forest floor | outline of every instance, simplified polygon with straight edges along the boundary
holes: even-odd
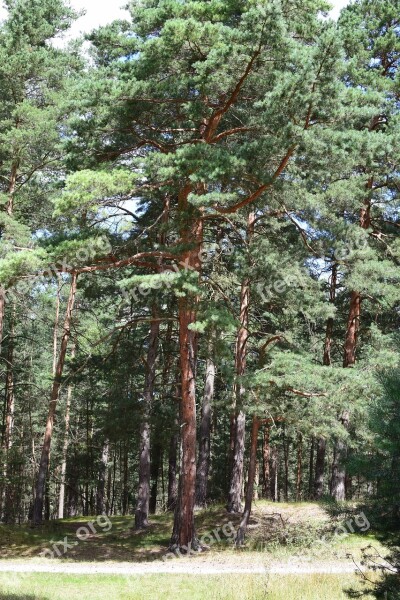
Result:
[[[32,595],[31,590],[46,580],[50,586],[52,574],[57,573],[56,581],[65,580],[65,586],[84,579],[114,580],[114,590],[109,596],[104,592],[98,598],[158,598],[150,591],[145,593],[145,587],[157,585],[171,585],[171,599],[174,579],[178,590],[181,577],[194,588],[191,593],[192,598],[235,598],[237,584],[231,583],[240,579],[239,588],[249,588],[249,598],[265,598],[262,591],[268,581],[269,591],[268,599],[279,598],[279,581],[291,579],[297,594],[292,598],[347,598],[342,593],[345,586],[361,589],[362,581],[355,573],[361,564],[362,549],[371,544],[382,556],[386,552],[376,538],[365,516],[355,504],[279,503],[256,501],[244,548],[234,549],[233,536],[241,516],[228,514],[222,506],[212,506],[197,513],[196,524],[199,537],[209,549],[191,556],[175,556],[167,553],[173,515],[165,513],[154,515],[148,528],[136,533],[132,528],[132,517],[113,517],[108,521],[89,517],[47,522],[40,528],[33,529],[26,525],[0,526],[0,598],[27,599],[57,598],[57,587],[48,595]],[[218,582],[202,590],[202,579]],[[79,593],[79,600],[98,597],[91,592],[87,596]],[[25,596],[17,593],[25,587],[30,593]],[[281,598],[291,598],[286,587],[284,593]],[[72,588],[67,597],[75,598]],[[119,590],[128,583],[128,590]],[[244,591],[240,598],[247,597]]]

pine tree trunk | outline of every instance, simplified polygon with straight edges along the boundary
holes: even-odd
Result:
[[[102,515],[106,513],[105,506],[105,485],[107,472],[107,468],[109,456],[109,440],[105,438],[102,448],[100,463],[99,468],[97,489],[96,496],[96,515]]]
[[[196,339],[195,332],[188,328],[195,322],[196,313],[188,298],[179,298],[179,326],[180,360],[182,389],[181,420],[182,462],[180,476],[178,501],[175,513],[174,528],[170,546],[188,549],[197,547],[194,523],[195,490],[196,480],[196,414],[195,381]]]
[[[327,319],[326,326],[326,330],[324,347],[323,358],[323,365],[327,366],[331,366],[331,356],[333,333],[334,321],[335,320],[331,317]],[[331,275],[329,289],[330,293],[330,297],[329,299],[330,303],[334,305],[336,297],[337,277],[337,264],[333,261],[332,266]]]
[[[47,523],[50,519],[50,484],[49,480],[50,474],[50,466],[51,456],[49,456],[49,460],[45,485],[44,507],[44,519]]]
[[[196,506],[201,507],[205,507],[207,498],[208,486],[208,480],[210,464],[210,458],[211,418],[212,420],[211,412],[212,402],[214,394],[215,366],[212,358],[208,357],[206,364],[205,385],[203,399],[199,441],[199,453],[197,469],[196,484]],[[210,352],[213,350],[210,348]]]
[[[239,411],[236,416],[235,423],[235,438],[233,458],[233,463],[230,487],[229,492],[227,510],[231,513],[239,513],[242,509],[241,496],[242,498],[243,476],[244,455],[245,437],[245,412]]]
[[[58,518],[63,520],[64,516],[65,492],[66,483],[67,461],[69,442],[69,435],[70,413],[72,394],[72,385],[70,382],[67,389],[66,407],[64,420],[65,426],[62,454],[60,482],[59,494],[58,511]],[[75,346],[73,343],[71,350],[71,359],[75,358]]]
[[[10,330],[8,338],[7,359],[4,406],[4,431],[2,447],[5,459],[3,473],[5,483],[5,487],[1,490],[0,504],[4,507],[4,522],[13,524],[15,517],[14,483],[10,480],[14,466],[10,464],[10,451],[13,441],[14,417],[14,366],[15,322],[15,307],[14,305],[11,317]]]
[[[159,436],[159,432],[155,431],[155,441],[152,445],[151,458],[151,466],[150,473],[151,485],[149,507],[149,514],[155,514],[157,508],[158,486],[158,482],[160,473],[160,469],[162,466],[162,447],[161,442]]]
[[[311,499],[313,498],[313,494],[314,472],[314,461],[315,443],[315,439],[313,435],[311,438],[310,452],[309,465],[309,471],[308,492],[308,498]]]
[[[67,513],[68,517],[74,517],[78,514],[79,494],[79,480],[78,478],[76,458],[75,456],[71,458],[70,476],[68,486],[66,486],[67,494]]]
[[[264,497],[267,499],[273,499],[271,481],[271,475],[270,462],[271,458],[270,437],[270,429],[268,424],[265,424],[264,430],[263,443],[263,487]]]
[[[178,491],[177,466],[177,456],[179,440],[179,432],[175,432],[170,436],[170,441],[168,461],[168,480],[167,503],[167,510],[174,511],[177,505]]]
[[[194,514],[196,479],[196,392],[197,334],[192,328],[196,320],[199,297],[193,293],[186,291],[186,295],[178,299],[179,347],[181,382],[181,428],[182,456],[177,506],[174,515],[174,523],[171,541],[171,548],[192,549],[198,548],[198,541],[195,533]],[[178,206],[183,218],[181,233],[182,242],[190,248],[183,253],[181,264],[184,268],[192,272],[198,280],[202,269],[202,263],[200,253],[203,242],[203,220],[198,212],[189,206],[188,197],[193,187],[189,184],[182,189],[178,199]]]
[[[346,472],[345,481],[345,498],[349,500],[351,500],[353,496],[353,480],[351,476]]]
[[[331,492],[332,497],[337,501],[341,501],[345,500],[346,494],[345,481],[346,483],[346,472],[344,464],[347,454],[347,444],[340,439],[335,442],[334,455],[332,469]],[[343,411],[340,420],[344,428],[348,430],[349,422],[349,415],[348,411]]]
[[[154,392],[154,386],[156,371],[156,359],[158,346],[159,332],[159,320],[156,319],[154,309],[153,314],[154,319],[151,324],[147,355],[145,387],[143,397],[143,412],[140,433],[139,476],[139,481],[137,499],[137,503],[135,513],[135,528],[140,529],[146,527],[148,522],[150,491],[150,415]]]
[[[232,466],[227,508],[228,512],[234,513],[242,511],[242,505],[241,501],[242,497],[245,437],[245,415],[242,408],[245,390],[241,379],[245,373],[246,367],[247,348],[249,333],[248,328],[250,296],[250,279],[247,278],[242,281],[240,297],[240,325],[237,336],[235,350],[235,365],[236,379],[234,390],[235,415]],[[248,217],[247,230],[248,241],[250,241],[254,232],[255,213],[250,212]]]
[[[243,545],[248,524],[250,518],[254,491],[254,484],[256,472],[257,457],[258,435],[260,420],[255,414],[252,421],[250,457],[248,475],[248,479],[246,492],[244,512],[238,529],[235,542],[237,546]]]
[[[286,439],[286,435],[284,435],[283,440],[284,463],[284,494],[285,502],[288,502],[289,474],[289,454],[290,440]]]
[[[1,353],[3,341],[4,320],[5,314],[5,290],[1,285],[0,287],[0,353]]]
[[[7,480],[8,462],[8,451],[11,447],[12,437],[14,402],[13,362],[14,338],[14,320],[15,306],[11,320],[11,330],[8,350],[5,391],[5,403],[3,415],[2,444],[5,454],[5,461],[3,473],[5,482]],[[5,209],[8,216],[12,216],[13,212],[13,202],[16,186],[18,170],[18,163],[13,161],[11,167],[10,175],[8,185],[8,196]],[[2,346],[4,329],[5,311],[5,296],[6,290],[1,286],[0,293],[0,352]],[[3,501],[7,500],[4,495],[9,495],[10,491],[0,487],[0,515],[1,517]]]
[[[106,515],[108,516],[110,513],[111,502],[112,484],[112,468],[108,469],[107,487],[106,496]],[[112,452],[110,449],[109,454],[110,452],[110,462],[114,463],[113,462]]]
[[[4,447],[6,454],[12,445],[12,436],[14,420],[14,348],[15,326],[15,307],[14,307],[11,318],[9,338],[8,340],[7,363],[5,397],[5,424]]]
[[[361,293],[352,290],[350,300],[350,306],[344,347],[343,368],[349,368],[353,367],[356,361],[356,352],[360,318],[361,304]],[[347,445],[341,440],[336,440],[334,450],[334,456],[332,468],[331,491],[332,496],[336,501],[344,500],[346,496],[346,474],[345,461],[347,454]],[[349,410],[344,410],[339,420],[347,431],[349,427]]]
[[[318,500],[322,497],[323,493],[324,476],[325,466],[326,442],[324,438],[320,437],[317,439],[316,456],[315,470],[314,485],[314,493],[313,495],[314,499]]]
[[[302,476],[302,447],[303,441],[301,432],[298,436],[297,457],[296,482],[296,501],[300,501],[301,499]]]
[[[67,305],[61,342],[55,377],[53,383],[50,400],[45,432],[40,462],[37,477],[33,516],[33,524],[38,525],[42,523],[43,504],[46,478],[49,461],[54,419],[59,393],[70,333],[71,322],[77,286],[77,273],[72,273],[71,280],[70,292]]]
[[[344,349],[343,367],[347,368],[354,366],[356,359],[356,351],[358,334],[360,317],[361,301],[361,296],[359,292],[351,291],[350,305]]]
[[[128,447],[128,443],[126,440],[124,444],[123,459],[123,478],[122,485],[122,515],[126,515],[128,513],[129,495],[129,489],[128,485],[129,481],[129,462]]]
[[[259,462],[257,459],[256,466],[255,476],[254,483],[254,487],[253,500],[258,500],[259,498],[259,481],[260,475],[259,466]]]
[[[278,487],[278,451],[276,447],[271,448],[270,474],[271,490],[271,498],[274,502],[278,502],[278,496],[279,492]]]
[[[350,303],[344,347],[343,368],[350,368],[354,366],[356,361],[356,353],[360,323],[361,309],[361,292],[353,290],[350,295]],[[344,500],[346,497],[346,471],[344,463],[347,456],[347,446],[343,441],[337,440],[334,450],[334,457],[332,469],[331,494],[335,500]],[[369,196],[365,199],[360,211],[360,217],[359,224],[362,229],[369,229],[371,225],[371,200]],[[344,410],[340,418],[342,424],[347,431],[349,427],[349,410]],[[373,186],[373,179],[371,176],[366,185],[367,191],[371,190]],[[376,119],[372,118],[370,126],[370,131],[374,130],[376,123]]]

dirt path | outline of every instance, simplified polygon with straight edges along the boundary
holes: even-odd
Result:
[[[217,565],[195,564],[183,559],[175,559],[166,562],[158,561],[134,564],[128,563],[106,564],[56,562],[40,563],[14,563],[6,561],[0,561],[0,572],[31,573],[57,573],[90,575],[99,574],[107,574],[127,576],[132,575],[161,574],[215,575],[222,574],[279,574],[283,575],[312,574],[344,574],[356,572],[356,568],[353,564],[333,563],[315,563],[311,564],[281,563],[263,564],[246,567],[241,567],[235,564]]]

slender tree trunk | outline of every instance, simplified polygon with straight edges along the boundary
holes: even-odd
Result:
[[[240,297],[240,325],[237,336],[235,351],[235,364],[236,380],[234,388],[234,392],[236,415],[235,419],[233,453],[232,468],[228,498],[227,511],[233,513],[242,511],[242,502],[241,504],[243,481],[244,453],[245,439],[245,415],[242,407],[245,390],[241,379],[245,373],[246,367],[247,348],[249,333],[248,328],[250,296],[250,278],[246,278],[242,281]],[[254,231],[255,214],[251,211],[248,217],[247,232],[248,240],[251,241]]]
[[[315,439],[313,435],[311,438],[310,452],[309,459],[309,471],[308,492],[308,498],[311,499],[313,498],[313,494],[314,472],[314,461],[315,443]]]
[[[115,447],[113,459],[112,481],[111,492],[110,513],[111,517],[114,514],[115,498],[116,476],[117,464],[117,447]]]
[[[316,457],[315,469],[314,488],[314,499],[318,500],[322,497],[323,493],[324,476],[325,466],[326,442],[325,438],[321,437],[317,438]]]
[[[140,529],[146,527],[148,522],[150,491],[150,416],[153,399],[156,370],[156,363],[159,335],[159,320],[155,319],[155,314],[153,309],[153,320],[151,324],[147,355],[145,386],[143,397],[143,412],[140,430],[139,478],[139,482],[135,515],[135,528]]]
[[[233,467],[233,462],[234,448],[235,440],[236,420],[236,416],[235,411],[236,399],[233,404],[232,410],[230,416],[230,435],[229,439],[228,458],[228,471],[230,477]],[[235,391],[234,394],[235,396]]]
[[[239,513],[242,509],[241,496],[242,498],[243,478],[244,452],[245,440],[245,415],[243,411],[239,411],[236,416],[235,439],[233,459],[233,466],[230,485],[227,510],[231,513]]]
[[[112,486],[112,468],[108,469],[107,485],[106,498],[106,515],[108,516],[110,513],[111,500]],[[112,452],[109,449],[110,457],[110,462],[113,462]]]
[[[195,380],[196,334],[188,327],[195,322],[195,310],[187,297],[179,299],[179,319],[180,360],[182,385],[181,430],[182,452],[182,465],[180,474],[179,495],[177,506],[175,511],[174,528],[171,543],[171,547],[188,548],[194,548],[198,545],[195,534],[194,519],[195,489],[196,479],[196,415]]]
[[[179,495],[174,517],[174,524],[170,547],[190,550],[198,548],[198,541],[195,533],[194,514],[196,479],[196,399],[195,388],[197,345],[197,336],[192,327],[196,321],[198,297],[188,292],[186,296],[179,298],[178,303],[179,337],[179,346],[181,381],[181,424],[182,462],[180,474]],[[192,247],[184,253],[182,261],[186,268],[199,275],[201,271],[201,265],[200,252],[203,240],[203,221],[199,217],[182,230],[182,241]],[[187,186],[178,199],[181,210],[188,211],[188,195],[192,188]]]
[[[162,464],[162,446],[161,441],[158,434],[155,435],[155,441],[152,445],[151,460],[151,467],[150,472],[151,486],[150,495],[149,510],[150,514],[155,514],[157,508],[158,486],[158,482],[160,473],[160,469]]]
[[[300,501],[301,499],[302,476],[302,453],[303,447],[302,449],[303,441],[302,435],[300,432],[298,436],[297,457],[296,482],[296,501]]]
[[[1,286],[0,287],[0,353],[1,353],[3,341],[4,317],[5,315],[5,297],[6,293],[5,289]]]
[[[343,368],[349,368],[353,367],[356,361],[356,352],[358,335],[360,318],[361,302],[361,294],[357,291],[351,291],[350,306],[344,347]],[[338,501],[345,499],[346,491],[346,471],[344,462],[347,456],[347,444],[339,439],[335,443],[332,469],[331,490],[331,494],[334,499]],[[343,410],[340,421],[346,430],[349,428],[349,410]]]
[[[345,498],[348,499],[352,499],[353,495],[353,480],[351,476],[346,472],[345,481]]]
[[[288,502],[288,497],[289,477],[289,454],[290,440],[286,438],[285,434],[283,440],[284,463],[284,492],[285,502]]]
[[[105,487],[108,461],[109,457],[109,440],[105,438],[102,448],[98,477],[98,481],[96,497],[96,514],[101,515],[105,514]]]
[[[8,451],[10,447],[13,422],[14,396],[13,367],[14,331],[15,307],[13,313],[11,320],[11,327],[7,361],[4,419],[4,427],[2,433],[2,445],[5,451],[6,457],[6,462],[4,466],[4,471],[5,479],[7,479],[8,459]],[[12,216],[13,212],[13,203],[16,186],[18,170],[18,163],[14,161],[12,164],[8,186],[8,194],[7,203],[5,208],[8,216]],[[6,291],[1,286],[0,295],[0,352],[3,340],[5,312],[5,297]],[[3,489],[0,496],[0,504],[3,500]]]
[[[344,347],[343,364],[343,368],[350,368],[354,366],[356,361],[356,353],[360,323],[361,309],[361,293],[356,290],[352,290],[350,296],[350,303]],[[344,462],[347,456],[347,445],[341,440],[337,440],[334,450],[334,459],[332,469],[331,491],[332,495],[335,500],[344,500],[346,496],[346,471]],[[360,217],[359,224],[362,229],[369,229],[371,225],[371,201],[369,193],[360,209]],[[340,420],[344,428],[348,431],[349,425],[349,410],[344,409],[342,413]],[[368,192],[372,191],[373,185],[373,178],[369,177],[366,187]],[[376,118],[372,118],[369,128],[371,132],[376,126]]]
[[[40,525],[42,521],[43,504],[45,485],[50,453],[54,419],[59,393],[70,333],[71,322],[77,286],[77,274],[73,272],[71,280],[70,292],[68,300],[58,360],[57,362],[56,373],[53,383],[50,400],[45,432],[40,462],[37,476],[36,487],[36,491],[33,515],[33,525]]]
[[[337,501],[345,500],[346,494],[345,484],[346,478],[346,470],[344,464],[347,454],[347,445],[343,440],[337,439],[334,450],[334,455],[332,469],[331,492],[332,497]],[[348,429],[349,423],[349,415],[348,411],[344,410],[340,418],[341,423],[345,429]]]
[[[49,483],[50,469],[50,464],[51,456],[49,456],[49,460],[45,485],[44,507],[44,520],[49,522],[50,518],[50,487]]]
[[[255,414],[252,421],[251,442],[250,456],[247,485],[244,510],[240,524],[237,533],[235,542],[237,546],[243,545],[247,528],[251,513],[254,490],[254,484],[256,472],[257,457],[258,435],[260,420]]]
[[[203,399],[199,441],[199,453],[197,469],[196,488],[196,506],[203,508],[206,504],[208,488],[208,480],[210,465],[210,455],[211,421],[212,417],[211,412],[212,402],[214,394],[215,366],[212,357],[208,357],[206,364],[205,385]],[[212,352],[211,347],[208,351]]]
[[[278,485],[278,451],[276,447],[271,448],[270,474],[271,490],[271,498],[274,502],[278,502],[278,492],[279,494]]]
[[[175,510],[177,504],[178,490],[177,467],[177,455],[179,439],[179,432],[175,432],[170,436],[170,441],[168,461],[168,480],[167,503],[167,510],[171,511]]]
[[[260,475],[259,466],[259,462],[257,459],[256,466],[255,476],[254,483],[254,487],[253,500],[258,500],[259,498],[259,483]]]
[[[361,296],[359,292],[351,291],[350,308],[347,326],[344,350],[343,367],[347,368],[354,366],[356,359],[356,351],[359,326],[361,303]]]
[[[178,480],[179,462],[178,453],[180,449],[180,430],[179,426],[180,416],[178,413],[174,421],[173,430],[170,437],[168,461],[168,480],[167,503],[167,511],[175,511],[178,503]],[[176,397],[179,398],[180,390],[179,382],[177,380],[176,385]]]
[[[10,446],[12,425],[13,421],[12,416],[14,401],[13,366],[14,332],[15,306],[11,320],[11,328],[7,361],[6,382],[5,404],[4,415],[4,427],[2,433],[2,445],[6,452],[6,455]],[[8,188],[8,195],[6,207],[6,212],[8,216],[12,216],[13,212],[13,202],[16,186],[18,170],[18,162],[12,162]],[[0,352],[2,346],[4,329],[5,309],[5,298],[6,290],[1,287],[0,292]],[[7,464],[5,464],[5,473],[7,469]],[[0,502],[1,501],[3,492],[1,492]]]
[[[128,513],[129,506],[129,490],[128,486],[129,476],[129,462],[128,443],[126,440],[124,444],[123,465],[123,479],[122,502],[122,514],[125,515]]]
[[[64,519],[65,490],[66,484],[67,461],[69,442],[69,435],[70,413],[72,394],[72,385],[70,382],[67,389],[65,416],[65,425],[62,455],[60,483],[59,493],[58,514],[59,519]],[[73,344],[71,351],[71,359],[73,359],[75,355],[75,347]]]
[[[0,503],[2,508],[4,504],[4,520],[7,524],[14,522],[15,509],[14,484],[10,479],[14,468],[10,461],[10,452],[13,442],[14,416],[14,357],[15,335],[15,304],[12,310],[8,340],[7,354],[6,363],[7,361],[5,388],[4,407],[4,427],[2,443],[2,447],[5,459],[3,473],[5,486],[1,491]]]
[[[8,452],[12,445],[12,436],[14,420],[14,349],[15,327],[15,306],[11,316],[10,330],[8,342],[7,359],[6,384],[5,391],[5,423],[4,442],[3,446],[6,453]]]
[[[268,424],[265,424],[264,430],[263,443],[263,485],[264,497],[267,499],[272,499],[271,476],[270,462],[271,458],[270,437],[270,429]]]
[[[326,331],[324,347],[323,358],[323,364],[327,366],[331,366],[331,354],[333,334],[334,321],[333,317],[327,318],[326,327]],[[329,289],[330,293],[330,297],[329,299],[330,303],[334,305],[336,297],[337,279],[337,264],[333,261],[332,266]]]
[[[56,297],[56,309],[54,326],[53,333],[53,362],[52,375],[54,380],[56,375],[57,361],[58,337],[59,318],[60,300],[60,282],[58,282],[57,292]],[[45,485],[44,508],[44,517],[45,521],[50,521],[50,484],[49,479],[50,475],[50,471],[51,451],[49,457],[47,468],[47,473]]]
[[[6,211],[9,216],[12,216],[13,212],[13,208],[14,196],[16,188],[17,177],[18,173],[18,166],[19,166],[17,162],[13,162],[11,169],[9,182],[8,193],[8,198],[6,206]]]

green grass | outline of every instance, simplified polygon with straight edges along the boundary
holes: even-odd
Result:
[[[87,540],[80,542],[59,559],[82,561],[132,561],[149,560],[161,558],[167,550],[171,536],[173,516],[170,512],[152,516],[150,526],[144,531],[133,531],[133,516],[124,517],[120,516],[110,518],[113,527],[107,532],[96,524],[96,517],[83,517],[52,521],[45,523],[39,528],[32,528],[27,524],[7,526],[0,524],[0,559],[24,560],[39,557],[41,552],[66,536],[72,541],[76,541],[76,531],[81,527],[85,527],[89,521],[93,522],[97,533],[91,533]],[[197,515],[196,523],[199,536],[223,526],[231,520],[237,525],[241,517],[228,515],[223,507],[216,507],[203,511]],[[227,546],[227,542],[222,540],[217,546],[222,549]]]
[[[356,575],[301,575],[293,576],[271,575],[152,575],[132,576],[51,574],[43,573],[0,573],[0,599],[19,600],[87,600],[175,599],[180,596],[194,600],[343,600],[349,597],[344,590],[351,588],[365,590]],[[258,501],[255,505],[244,548],[237,550],[232,546],[232,538],[212,544],[210,550],[190,560],[207,564],[227,564],[244,566],[297,562],[311,564],[316,561],[349,563],[351,556],[360,561],[362,547],[372,544],[384,553],[372,530],[362,533],[358,532],[345,536],[333,536],[334,529],[358,510],[356,506],[344,504],[335,506],[313,503],[273,503]],[[111,517],[112,527],[107,533],[98,525],[88,539],[79,543],[55,561],[138,562],[161,558],[167,550],[172,527],[172,514],[165,513],[152,516],[150,527],[144,531],[134,532],[132,517]],[[67,536],[70,541],[76,540],[76,530],[90,521],[95,522],[95,517],[79,518],[48,522],[39,528],[31,529],[28,525],[12,526],[0,526],[0,559],[16,562],[53,562],[39,556],[44,549]],[[241,516],[228,515],[223,506],[213,506],[195,515],[197,532],[200,537],[231,522],[236,527]],[[327,541],[323,544],[319,543],[322,537]]]
[[[316,575],[288,576],[218,575],[208,576],[152,575],[127,577],[99,575],[88,576],[83,575],[37,574],[0,573],[0,599],[5,600],[78,600],[156,600],[160,598],[164,600],[175,600],[180,597],[192,600],[338,600],[349,598],[344,591],[351,587],[359,590],[364,589],[356,576]],[[373,598],[367,594],[366,599]]]
[[[245,548],[238,551],[233,548],[231,538],[212,543],[206,559],[212,561],[214,557],[238,560],[239,551],[241,560],[250,562],[261,555],[263,559],[285,561],[297,556],[311,560],[345,560],[350,553],[359,561],[362,547],[372,543],[382,550],[372,531],[362,533],[358,532],[345,536],[333,536],[334,528],[347,518],[350,510],[357,510],[350,506],[337,507],[334,515],[330,506],[328,511],[324,504],[310,503],[274,503],[257,500],[250,523]],[[132,516],[124,517],[111,517],[112,527],[107,533],[95,523],[96,533],[92,533],[86,541],[82,541],[55,560],[108,562],[117,561],[135,561],[160,559],[167,550],[172,528],[172,515],[168,513],[151,516],[151,525],[144,531],[135,532],[132,528],[133,524]],[[32,529],[28,525],[0,526],[0,559],[21,560],[36,560],[42,551],[67,536],[70,541],[76,541],[76,530],[90,521],[95,522],[95,517],[58,520],[47,522],[40,528]],[[213,506],[196,514],[196,526],[199,537],[216,529],[221,533],[221,527],[231,522],[236,528],[241,516],[227,514],[223,506]],[[327,543],[319,542],[323,538]]]

